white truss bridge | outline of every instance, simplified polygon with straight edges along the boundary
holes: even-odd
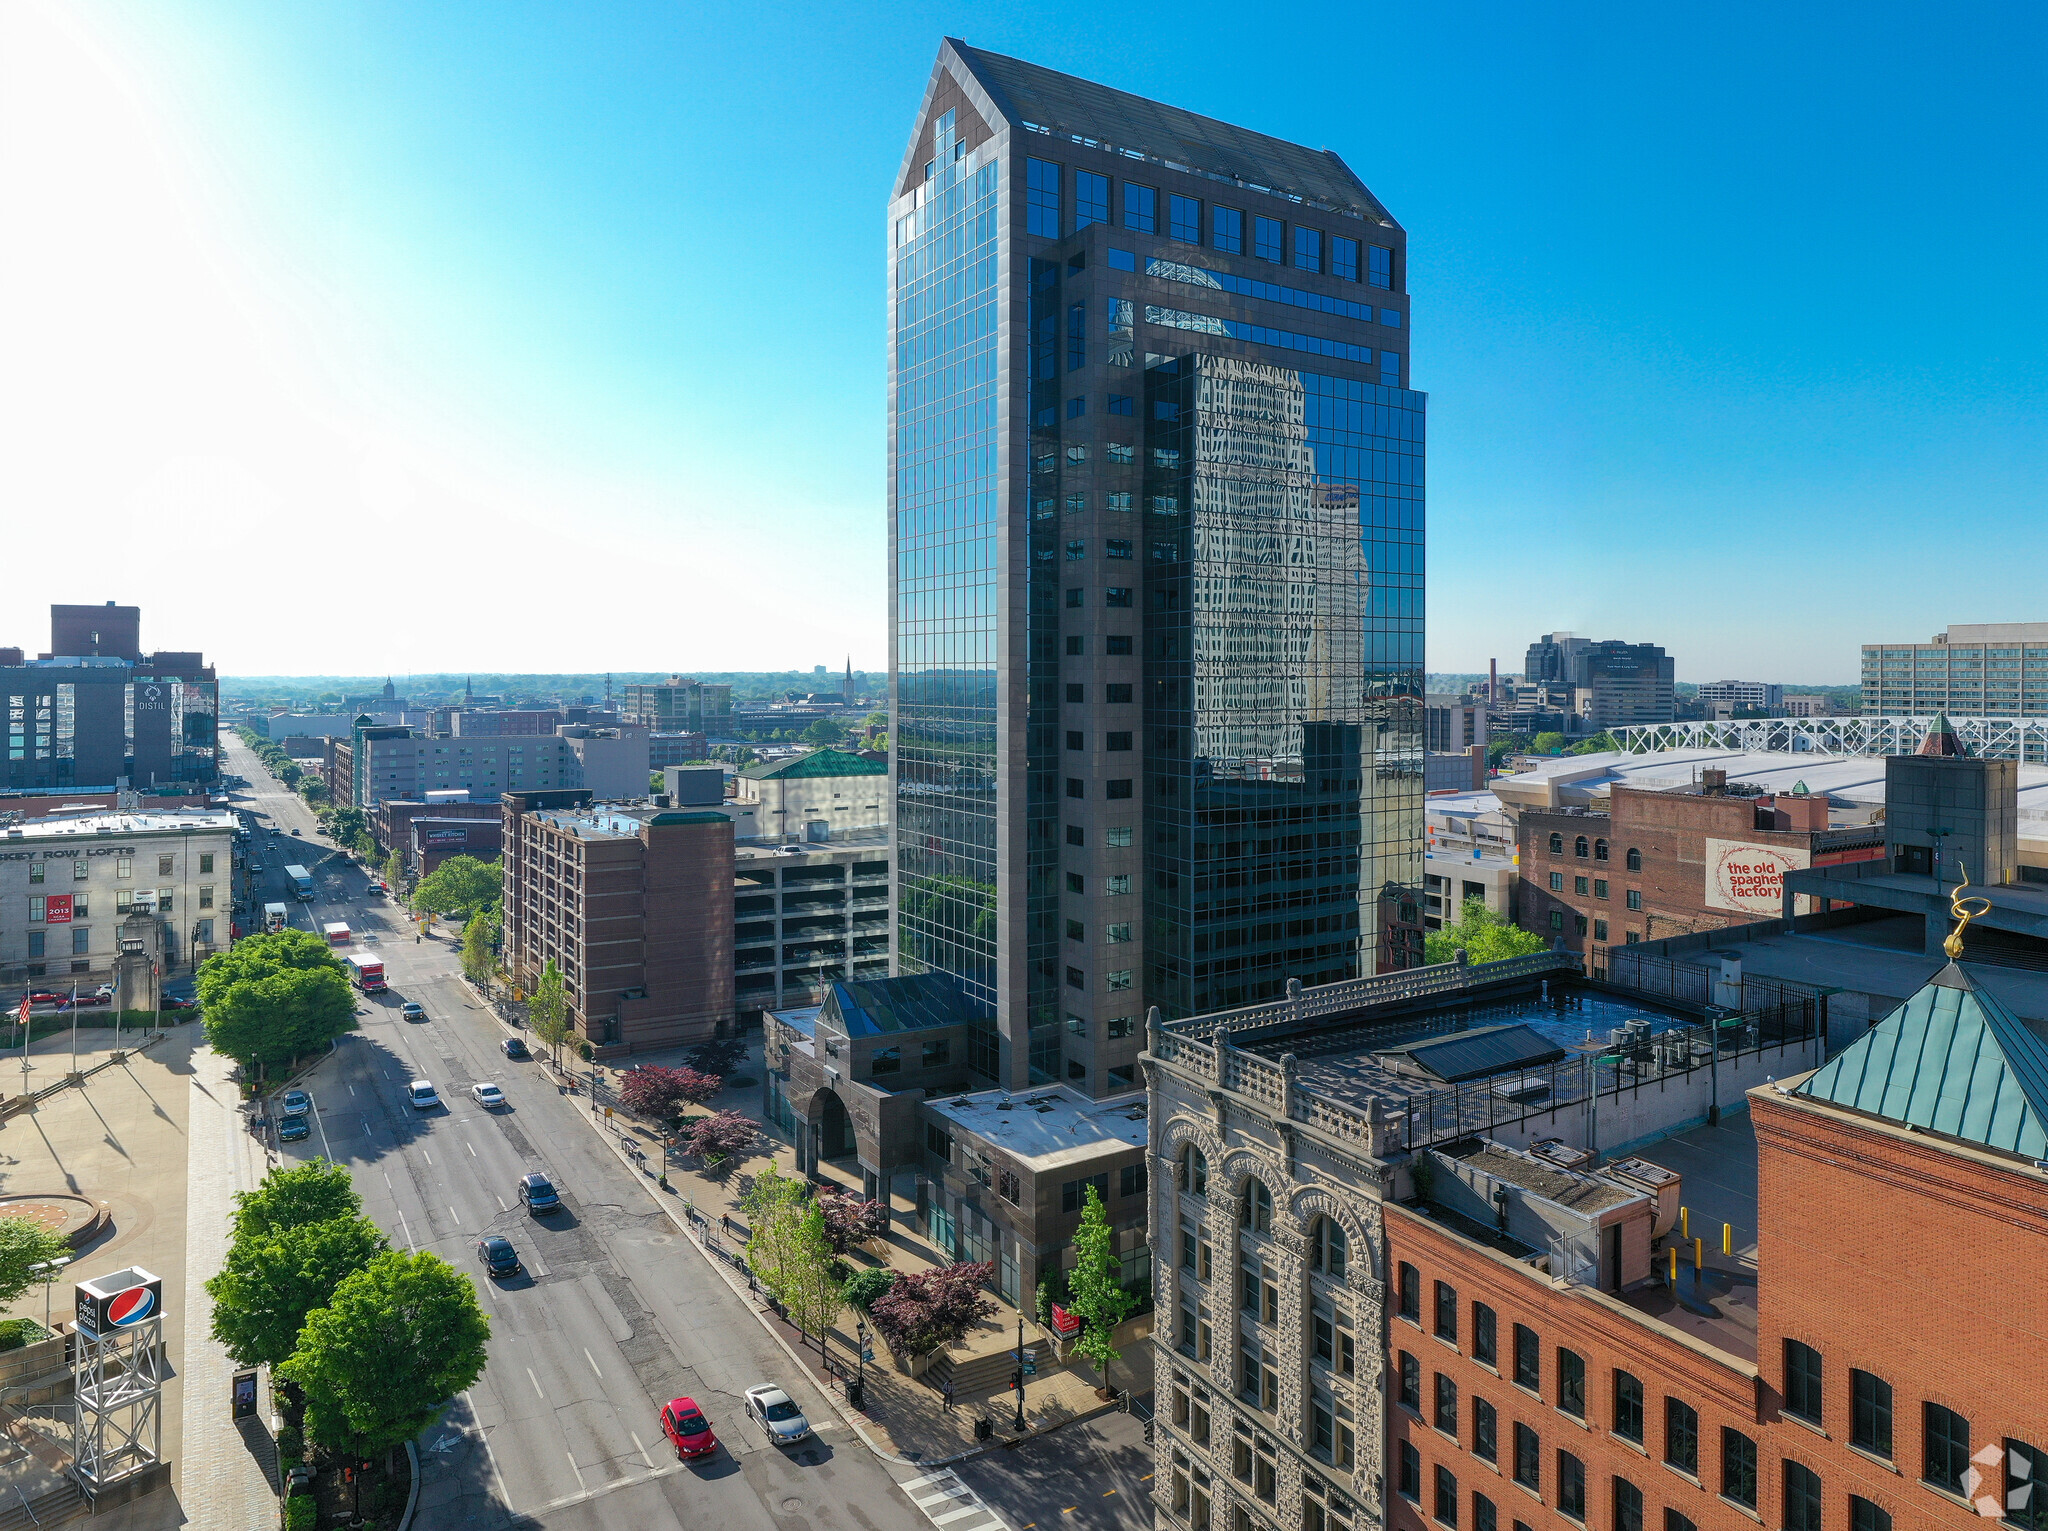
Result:
[[[1810,753],[1858,756],[1909,754],[1917,750],[1935,720],[1935,714],[1911,715],[1756,719],[1677,722],[1610,729],[1627,753],[1644,754],[1667,750],[1719,750],[1735,752]],[[1981,757],[2037,761],[2048,760],[2048,717],[1969,716],[1950,714],[1948,720],[1968,754]]]

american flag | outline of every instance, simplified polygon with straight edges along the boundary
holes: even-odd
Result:
[[[18,1007],[18,1016],[20,1024],[25,1026],[29,1024],[31,1019],[31,995],[25,992]]]

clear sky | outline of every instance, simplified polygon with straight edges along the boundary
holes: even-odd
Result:
[[[590,4],[385,0],[24,0],[0,9],[0,161],[10,209],[0,253],[0,498],[6,531],[0,641],[43,646],[50,600],[143,602],[146,645],[203,648],[231,673],[750,668],[885,663],[883,197],[944,34],[1340,152],[1410,231],[1415,385],[1431,393],[1429,668],[1513,667],[1542,630],[1664,642],[1682,678],[1851,682],[1861,640],[1925,637],[1952,621],[2048,619],[2048,307],[2042,300],[2046,9],[2038,5],[1486,3],[1278,10],[1186,0],[1169,11],[1036,5]]]

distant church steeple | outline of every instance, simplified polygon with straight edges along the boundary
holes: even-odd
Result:
[[[394,700],[396,693],[392,678],[388,676],[381,695],[387,700]]]
[[[853,679],[853,674],[849,655],[846,661],[845,684],[844,693],[845,699],[849,704],[853,699],[854,694]]]

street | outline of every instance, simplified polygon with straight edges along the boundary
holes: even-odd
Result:
[[[285,1147],[289,1158],[327,1157],[350,1168],[369,1214],[398,1248],[430,1249],[473,1277],[493,1331],[486,1374],[421,1441],[422,1489],[417,1526],[678,1527],[807,1527],[910,1531],[928,1523],[897,1486],[920,1472],[878,1461],[662,1213],[633,1174],[581,1116],[585,1097],[567,1094],[539,1062],[510,1063],[497,1046],[506,1028],[461,982],[452,941],[415,941],[400,909],[368,889],[366,873],[314,837],[312,815],[237,742],[228,743],[229,767],[252,784],[238,799],[286,827],[278,854],[262,859],[256,903],[285,900],[301,928],[346,918],[362,946],[383,956],[391,989],[361,998],[359,1030],[299,1081],[315,1098],[313,1137]],[[785,1453],[741,1415],[742,1390],[764,1380],[787,1387],[818,1431],[814,1439]],[[702,1465],[681,1465],[661,1437],[656,1413],[666,1400],[686,1394],[702,1405],[726,1449]],[[476,1261],[476,1241],[492,1232],[510,1237],[527,1269],[521,1276],[493,1282]],[[515,1196],[519,1176],[543,1169],[560,1189],[566,1210],[544,1219],[527,1215]],[[286,892],[280,868],[293,861],[313,868],[319,896],[303,906]],[[403,1088],[415,1077],[432,1081],[443,1104],[415,1112]],[[469,1096],[472,1083],[499,1083],[509,1104],[488,1112]],[[426,1019],[408,1024],[399,1013],[407,999],[425,1006]]]

